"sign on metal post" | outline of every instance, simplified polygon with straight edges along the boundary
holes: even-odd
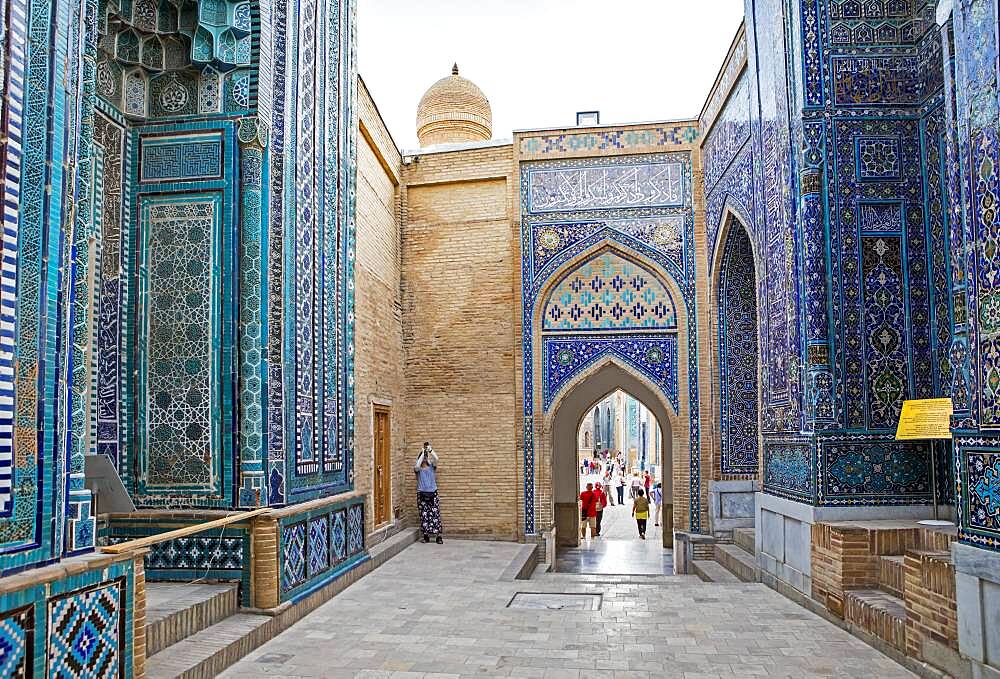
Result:
[[[902,440],[951,439],[950,420],[953,410],[952,400],[948,398],[912,400],[904,401],[895,438]]]
[[[952,439],[950,422],[953,411],[952,398],[905,400],[900,414],[895,440],[915,440]],[[951,522],[939,520],[939,514],[937,484],[937,465],[935,453],[936,446],[932,442],[930,461],[932,488],[932,500],[935,519],[917,522],[929,525],[951,525]]]

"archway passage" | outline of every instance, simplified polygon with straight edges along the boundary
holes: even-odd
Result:
[[[554,512],[559,550],[556,569],[570,572],[635,575],[672,573],[672,537],[673,477],[673,413],[663,392],[610,357],[604,364],[598,366],[560,399],[554,412],[552,430],[552,473]],[[660,433],[659,454],[663,509],[658,528],[651,513],[645,540],[596,538],[583,543],[579,541],[581,523],[578,500],[581,476],[579,445],[581,426],[607,397],[620,391],[633,397],[648,410]],[[626,493],[625,505],[617,509],[623,516],[615,518],[629,535],[636,529],[631,514],[631,500]],[[601,406],[602,428],[614,426]],[[602,438],[611,439],[607,433],[602,432]],[[649,443],[651,449],[657,447],[653,441]]]
[[[651,539],[659,540],[660,510],[662,503],[662,445],[659,423],[649,410],[637,399],[620,390],[604,398],[591,412],[584,415],[579,427],[578,440],[579,491],[584,494],[589,490],[596,493],[603,507],[591,532],[583,523],[581,513],[581,539],[588,532],[604,541],[645,539],[644,533],[648,532]],[[639,488],[651,505],[646,530],[641,534],[630,512]],[[594,446],[590,438],[591,430],[602,434]]]
[[[738,220],[732,219],[722,254],[719,270],[718,299],[719,392],[720,396],[720,451],[716,472],[723,478],[756,476],[758,467],[758,321],[756,279],[752,246],[747,231]]]

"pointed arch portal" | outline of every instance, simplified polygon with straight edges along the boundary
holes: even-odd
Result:
[[[554,406],[551,428],[553,500],[557,539],[562,546],[577,546],[580,532],[577,498],[579,491],[579,473],[577,457],[577,433],[582,420],[607,396],[620,390],[637,399],[651,412],[658,422],[661,436],[660,446],[663,469],[662,475],[664,516],[661,522],[664,547],[672,546],[672,521],[668,519],[668,508],[672,508],[674,500],[673,436],[678,429],[675,415],[660,389],[617,360],[610,358],[604,362],[594,366],[569,387]]]

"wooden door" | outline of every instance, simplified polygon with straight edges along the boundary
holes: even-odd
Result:
[[[391,520],[391,481],[390,412],[388,408],[376,406],[374,413],[374,472],[373,487],[374,521],[376,526],[386,523]]]

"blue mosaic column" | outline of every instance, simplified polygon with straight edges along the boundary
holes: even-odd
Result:
[[[264,358],[267,341],[265,319],[267,283],[264,277],[264,258],[267,248],[262,199],[266,136],[255,117],[240,120],[238,132],[240,151],[240,216],[238,293],[239,333],[239,450],[240,470],[239,507],[257,507],[267,504],[264,467],[264,432],[266,367]]]
[[[950,281],[953,309],[953,314],[949,361],[951,369],[951,380],[950,391],[954,406],[953,425],[956,429],[969,429],[974,427],[971,410],[970,387],[970,369],[968,337],[968,308],[965,252],[967,248],[963,226],[963,177],[959,143],[959,128],[966,126],[958,117],[955,75],[956,60],[952,20],[950,18],[941,31],[942,50],[944,62],[944,88],[945,92],[947,175],[949,206]]]
[[[956,133],[949,147],[948,162],[952,199],[962,210],[953,214],[953,261],[954,327],[950,357],[953,369],[953,395],[956,405],[954,438],[959,518],[959,539],[970,545],[1000,551],[1000,436],[996,435],[1000,420],[1000,241],[997,212],[1000,189],[1000,66],[997,30],[1000,10],[994,0],[959,0],[953,10],[954,44],[944,37],[946,64],[955,66],[945,72],[955,80],[947,82],[949,125]]]
[[[91,366],[96,357],[92,339],[94,293],[92,289],[97,258],[91,251],[97,238],[97,226],[93,212],[94,144],[94,120],[96,100],[97,1],[89,0],[81,7],[88,19],[74,22],[83,35],[83,42],[70,41],[71,48],[80,52],[71,55],[70,63],[79,63],[79,70],[71,71],[70,84],[77,87],[67,95],[68,102],[77,100],[75,117],[67,121],[75,133],[68,136],[77,143],[73,153],[75,174],[69,177],[67,191],[72,193],[72,200],[68,202],[65,223],[70,230],[68,234],[70,271],[68,278],[66,328],[68,340],[65,351],[66,390],[62,397],[68,401],[63,411],[68,417],[65,427],[66,447],[68,454],[68,496],[66,504],[64,551],[67,555],[84,551],[94,546],[96,520],[91,515],[91,494],[84,485],[84,457],[87,453],[90,430]]]
[[[821,113],[816,120],[803,123],[804,146],[802,156],[799,208],[803,247],[803,278],[802,282],[807,349],[807,390],[805,407],[804,430],[809,431],[830,427],[835,421],[833,391],[833,378],[830,364],[828,287],[829,273],[826,244],[826,216],[823,198],[825,179],[823,169],[825,158],[825,134]]]

